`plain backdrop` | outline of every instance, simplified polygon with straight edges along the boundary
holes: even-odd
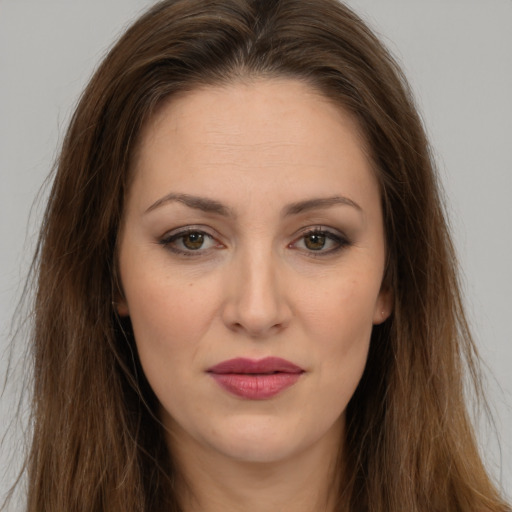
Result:
[[[348,4],[367,20],[402,64],[412,85],[433,146],[448,200],[448,209],[462,268],[468,312],[481,353],[486,363],[487,385],[499,443],[491,428],[484,424],[480,434],[482,449],[493,475],[510,496],[512,492],[512,359],[512,156],[512,0],[349,0]],[[44,202],[45,192],[34,202],[56,155],[74,104],[91,73],[105,52],[130,21],[153,2],[145,0],[0,0],[0,378],[7,368],[10,323],[28,268]],[[15,424],[2,446],[0,457],[0,494],[8,488],[21,457],[20,428]],[[0,403],[0,436],[11,422],[18,397],[23,367],[16,366]],[[23,336],[16,339],[15,356],[23,351]]]

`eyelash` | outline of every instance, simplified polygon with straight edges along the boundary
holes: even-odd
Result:
[[[346,248],[352,244],[347,237],[340,233],[336,233],[324,227],[315,227],[305,231],[294,241],[287,247],[293,247],[309,236],[325,236],[326,239],[335,243],[335,247],[327,250],[322,250],[304,249],[304,250],[308,256],[317,258],[332,255]]]
[[[210,239],[215,242],[214,237],[202,229],[191,226],[166,236],[160,240],[158,243],[175,254],[182,255],[188,257],[195,257],[203,255],[203,254],[210,249],[202,249],[192,250],[194,249],[184,250],[180,249],[172,244],[178,240],[183,239],[186,235],[195,234],[203,235],[205,239]]]
[[[351,245],[351,243],[345,235],[335,233],[328,229],[321,227],[315,227],[304,232],[287,246],[290,248],[296,247],[299,242],[304,240],[309,236],[324,236],[325,239],[335,243],[335,247],[328,250],[318,249],[320,250],[308,249],[302,249],[308,256],[317,258],[334,254],[342,250]],[[185,250],[177,248],[173,243],[181,239],[190,234],[196,234],[204,236],[205,239],[209,239],[215,241],[214,237],[202,229],[193,227],[188,227],[166,236],[158,241],[160,245],[176,254],[188,257],[199,257],[210,251],[211,248],[201,249],[203,248]],[[218,249],[219,245],[223,247],[222,243],[216,243]]]

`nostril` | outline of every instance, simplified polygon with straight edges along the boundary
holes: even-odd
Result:
[[[285,323],[278,323],[271,325],[252,325],[248,323],[246,324],[242,322],[235,322],[231,324],[231,329],[236,332],[243,333],[251,337],[257,338],[258,337],[267,337],[270,335],[275,334],[281,331],[285,327]]]

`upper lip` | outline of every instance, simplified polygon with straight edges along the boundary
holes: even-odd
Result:
[[[284,359],[276,357],[267,357],[262,359],[256,360],[245,358],[236,358],[224,361],[207,369],[208,373],[221,374],[268,374],[280,372],[281,373],[293,373],[295,374],[305,372],[302,368]]]

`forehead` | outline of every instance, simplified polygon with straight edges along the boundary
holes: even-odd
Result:
[[[352,115],[307,84],[297,80],[285,79],[261,79],[248,82],[236,82],[228,85],[204,87],[175,96],[162,105],[141,133],[140,145],[135,162],[135,185],[141,189],[153,188],[163,193],[167,188],[186,187],[182,192],[188,193],[191,186],[198,187],[202,193],[216,196],[223,193],[223,184],[230,190],[235,184],[244,187],[278,184],[303,194],[305,188],[299,186],[301,181],[308,187],[328,189],[332,183],[347,175],[360,189],[368,188],[375,179],[358,123]]]
[[[353,114],[309,84],[299,79],[274,78],[270,79],[256,78],[245,80],[235,81],[226,85],[206,86],[175,94],[162,103],[142,131],[139,138],[139,155],[144,152],[144,147],[162,136],[172,135],[182,137],[190,136],[200,138],[203,145],[221,141],[226,135],[230,138],[224,142],[241,143],[248,147],[274,140],[285,140],[286,133],[290,136],[288,141],[300,141],[308,147],[318,143],[314,138],[314,128],[320,123],[327,129],[327,124],[344,125],[346,135],[349,133],[366,152],[366,141],[358,122]],[[329,144],[330,140],[325,140],[325,145]]]

